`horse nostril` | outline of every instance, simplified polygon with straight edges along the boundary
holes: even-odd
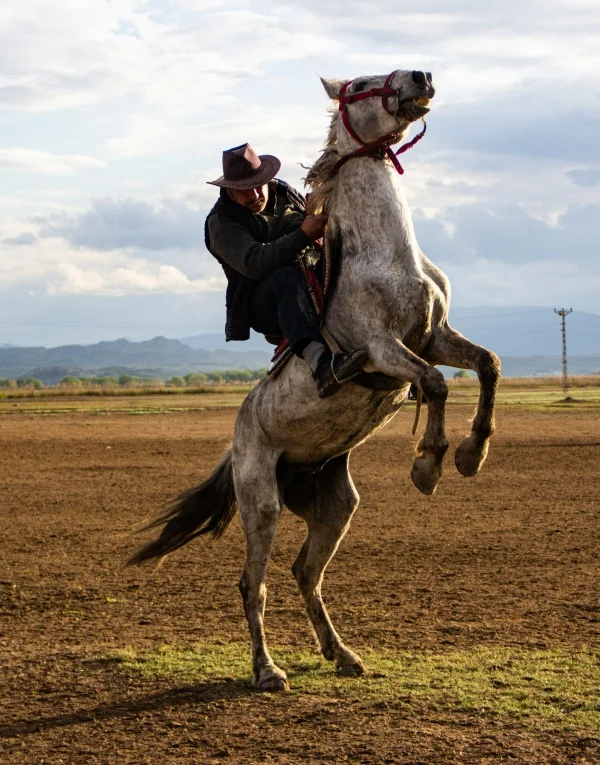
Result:
[[[425,74],[421,71],[413,71],[412,76],[413,82],[417,85],[421,86],[425,86],[426,82],[426,78]]]

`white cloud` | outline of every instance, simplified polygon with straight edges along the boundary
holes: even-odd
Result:
[[[73,264],[62,264],[57,267],[55,277],[48,284],[48,294],[83,294],[113,296],[147,293],[162,293],[179,294],[200,293],[212,291],[222,292],[224,288],[224,277],[191,280],[176,267],[169,265],[157,265],[139,261],[113,270],[84,267]]]
[[[523,157],[491,157],[481,152],[465,150],[429,152],[427,138],[402,157],[406,172],[403,180],[409,202],[413,208],[421,208],[429,217],[443,214],[446,218],[451,217],[454,209],[476,204],[486,206],[491,210],[510,204],[518,205],[534,217],[553,223],[571,207],[600,202],[600,183],[591,186],[576,182],[577,178],[600,178],[600,170],[588,171],[571,162],[560,160]]]
[[[69,241],[73,247],[105,251],[132,248],[151,250],[165,250],[175,248],[197,248],[203,237],[203,221],[198,212],[179,200],[165,199],[160,206],[155,207],[147,202],[129,198],[121,200],[105,199],[91,199],[91,209],[80,213],[56,215],[41,222],[40,237],[61,237]]]
[[[567,173],[568,177],[577,185],[587,187],[595,187],[600,186],[600,167],[596,166],[590,167],[576,168],[571,170]]]
[[[545,261],[507,265],[499,260],[493,261],[482,258],[461,264],[437,261],[451,280],[453,286],[452,299],[454,304],[459,306],[552,305],[571,305],[579,310],[597,311],[600,288],[600,275],[592,272],[581,263]]]
[[[71,174],[79,170],[94,168],[103,168],[107,166],[105,162],[93,157],[76,154],[59,155],[30,149],[18,148],[0,149],[0,167],[15,170],[54,175],[64,175]]]
[[[600,22],[597,0],[497,0],[476,4],[469,0],[420,0],[417,13],[388,0],[340,0],[275,3],[270,0],[78,0],[7,0],[0,8],[0,167],[8,170],[2,199],[0,284],[50,285],[58,302],[67,294],[158,294],[162,290],[191,295],[223,282],[217,263],[202,261],[202,219],[218,193],[204,182],[220,175],[221,150],[247,140],[261,153],[275,153],[283,161],[281,176],[301,189],[302,167],[315,159],[326,137],[328,103],[316,75],[350,77],[400,67],[431,70],[438,90],[426,139],[404,157],[408,203],[419,209],[418,232],[436,262],[449,268],[458,302],[482,301],[481,284],[492,303],[557,296],[562,288],[576,299],[578,280],[581,299],[593,310],[597,285],[583,266],[598,235],[594,205],[600,204],[598,133],[600,126],[600,50],[597,44]],[[570,267],[559,261],[568,245]],[[48,189],[45,176],[54,176]]]
[[[0,69],[5,73],[1,91],[2,105],[5,109],[48,110],[73,107],[129,92],[140,80],[149,63],[148,53],[140,41],[137,29],[144,25],[146,16],[135,9],[141,5],[133,0],[120,0],[110,3],[84,0],[74,3],[63,0],[30,0],[26,3],[11,2],[9,9],[0,16]]]
[[[57,265],[69,258],[65,246],[59,242],[46,242],[42,248],[37,241],[27,245],[10,245],[4,240],[0,248],[0,288],[4,290],[15,285],[36,284],[44,280],[48,274],[53,272]]]
[[[262,67],[269,62],[299,59],[318,53],[326,45],[331,48],[332,42],[318,30],[282,24],[278,16],[270,11],[264,14],[242,9],[222,11],[222,5],[199,3],[201,12],[180,17],[175,13],[159,13],[151,4],[126,0],[111,3],[83,0],[75,4],[65,0],[35,0],[15,6],[15,12],[0,17],[0,68],[4,73],[0,86],[1,104],[5,109],[50,110],[71,108],[125,96],[131,99],[128,106],[161,106],[161,116],[166,123],[183,115],[210,109],[207,100],[229,91],[239,82],[263,74]]]
[[[222,270],[216,261],[207,255],[195,270],[196,276],[191,276],[175,264],[176,256],[174,252],[165,253],[162,261],[152,260],[140,252],[135,254],[125,251],[104,252],[91,249],[74,249],[64,240],[56,238],[24,242],[17,244],[4,241],[0,249],[0,291],[20,287],[33,289],[38,293],[58,296],[84,294],[100,296],[123,295],[136,295],[148,293],[189,294],[200,294],[208,292],[224,293],[225,280]]]
[[[171,5],[187,10],[198,12],[209,10],[216,8],[222,8],[223,4],[222,0],[171,0]],[[236,6],[247,8],[251,5],[250,0],[228,0],[227,4],[229,7]]]
[[[17,235],[13,237],[8,237],[2,240],[2,244],[10,247],[31,245],[36,243],[38,239],[36,235],[31,232],[24,231]]]

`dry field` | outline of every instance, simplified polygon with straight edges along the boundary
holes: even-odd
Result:
[[[158,569],[122,569],[123,562],[139,541],[126,536],[132,526],[182,490],[200,482],[230,442],[239,394],[92,399],[52,398],[0,401],[1,506],[0,569],[0,763],[14,765],[254,763],[464,763],[600,763],[600,628],[599,575],[600,399],[598,388],[575,389],[572,402],[562,403],[557,392],[507,385],[498,414],[498,428],[484,472],[473,480],[459,477],[448,454],[445,474],[435,497],[422,497],[410,483],[412,407],[408,406],[385,430],[354,453],[351,467],[362,501],[347,537],[327,572],[323,591],[338,631],[363,657],[371,673],[360,679],[339,678],[316,651],[290,567],[303,538],[302,522],[284,511],[270,573],[266,626],[275,658],[288,672],[292,690],[284,695],[262,695],[251,688],[249,642],[237,584],[243,560],[243,538],[237,522],[217,544],[191,543]],[[448,431],[453,449],[465,431],[475,390],[456,386],[448,408]]]

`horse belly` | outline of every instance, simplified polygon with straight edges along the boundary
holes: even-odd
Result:
[[[296,368],[289,376],[292,380],[278,379],[261,383],[242,405],[240,416],[245,408],[250,408],[255,418],[257,427],[268,437],[269,441],[288,461],[298,463],[311,463],[320,462],[344,453],[366,440],[384,425],[397,413],[405,397],[405,390],[385,393],[368,390],[352,383],[348,383],[334,395],[326,399],[317,398],[313,380],[298,379]]]

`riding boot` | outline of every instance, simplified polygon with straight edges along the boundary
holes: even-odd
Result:
[[[343,383],[353,378],[361,372],[363,365],[368,361],[368,352],[362,349],[342,353],[334,356],[328,348],[321,355],[315,372],[313,376],[318,388],[320,398],[326,398],[337,392]]]

